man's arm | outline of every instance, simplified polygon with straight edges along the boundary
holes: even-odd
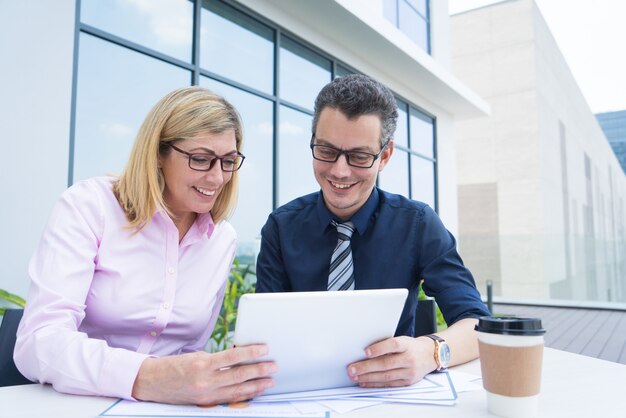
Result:
[[[437,334],[449,344],[451,357],[450,366],[461,364],[478,357],[477,337],[473,327],[477,324],[477,317],[490,314],[481,300],[471,273],[464,265],[456,249],[456,241],[432,209],[425,207],[418,228],[414,233],[419,238],[415,242],[415,252],[418,263],[419,276],[424,278],[423,286],[427,295],[434,296],[447,322],[451,325],[445,330]],[[372,345],[366,349],[367,360],[349,365],[348,372],[351,378],[363,386],[372,387],[401,386],[413,384],[437,368],[434,355],[435,349],[435,342],[426,336],[416,338],[406,336],[391,338]]]

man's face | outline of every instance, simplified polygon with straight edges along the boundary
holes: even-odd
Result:
[[[348,165],[344,155],[340,155],[336,162],[326,162],[313,159],[314,175],[322,190],[326,207],[335,215],[344,220],[350,219],[364,204],[369,197],[375,185],[377,173],[383,169],[389,160],[393,151],[393,141],[388,146],[370,168],[359,168]],[[348,119],[340,110],[327,107],[321,111],[315,131],[315,145],[324,145],[347,151],[360,151],[378,155],[381,149],[380,139],[381,123],[379,116],[371,114],[363,115],[353,119]]]

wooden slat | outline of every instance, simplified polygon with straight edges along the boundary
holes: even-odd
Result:
[[[626,364],[626,357],[624,354],[626,343],[626,315],[622,314],[618,323],[613,333],[612,337],[607,343],[600,354],[600,358],[624,364]]]
[[[626,312],[596,309],[585,309],[558,307],[551,307],[524,305],[514,305],[496,304],[493,310],[498,314],[507,314],[525,317],[537,317],[542,319],[542,323],[547,332],[545,338],[545,346],[616,362],[626,364]]]
[[[596,358],[602,358],[601,354],[614,335],[615,330],[624,314],[614,311],[610,311],[604,321],[594,338],[590,339],[586,345],[582,349],[579,353]]]

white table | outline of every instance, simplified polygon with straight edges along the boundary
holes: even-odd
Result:
[[[606,361],[547,348],[544,355],[542,383],[542,391],[540,396],[539,417],[554,418],[562,417],[607,418],[626,418],[626,365]],[[67,395],[56,392],[48,385],[26,385],[0,388],[0,418],[34,417],[41,418],[94,418],[114,402],[112,398]],[[422,418],[433,417],[441,418],[450,417],[488,417],[484,390],[460,393],[456,406],[403,405],[399,404],[385,404],[357,410],[347,414],[332,414],[333,417],[387,418],[418,417]],[[454,369],[479,376],[481,363],[477,360]]]

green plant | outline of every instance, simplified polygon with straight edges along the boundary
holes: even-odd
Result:
[[[23,298],[17,295],[11,293],[0,288],[0,299],[8,302],[13,305],[23,308],[26,302]],[[5,310],[12,306],[0,306],[0,315],[4,315]]]
[[[437,304],[435,302],[436,311],[437,325],[438,331],[441,331],[447,328],[447,324]],[[418,296],[418,300],[423,300],[427,299],[427,297],[423,289],[422,284],[424,282],[420,282],[419,287]]]
[[[250,265],[240,264],[236,258],[232,265],[227,285],[225,291],[224,300],[214,329],[210,341],[210,351],[220,351],[230,346],[232,342],[232,336],[237,316],[237,309],[239,298],[246,293],[253,293],[255,290],[255,274],[251,269]]]

